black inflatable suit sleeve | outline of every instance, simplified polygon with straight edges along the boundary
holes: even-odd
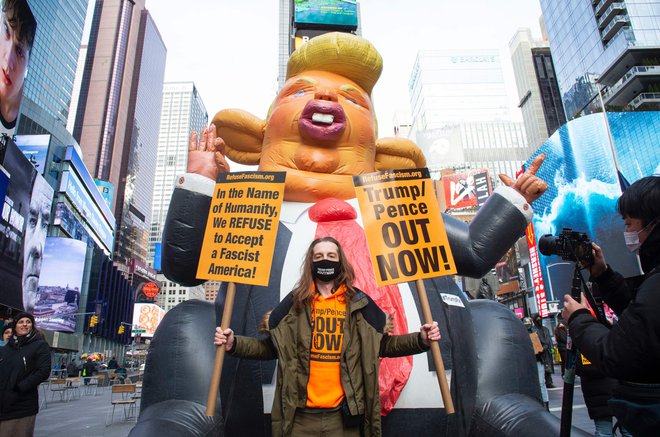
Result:
[[[493,193],[474,218],[470,225],[447,215],[443,215],[443,219],[453,256],[459,275],[477,278],[484,276],[498,261],[523,233],[527,225],[527,221],[521,211],[501,195]]]
[[[211,201],[211,197],[181,188],[175,188],[172,195],[171,204],[166,219],[162,237],[162,271],[167,278],[184,286],[194,286],[202,284],[204,280],[196,279],[197,265],[200,255]]]

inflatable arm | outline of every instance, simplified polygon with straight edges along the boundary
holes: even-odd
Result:
[[[523,325],[509,309],[498,303],[488,300],[475,300],[468,303],[474,329],[475,346],[477,350],[478,386],[475,410],[469,435],[476,437],[485,435],[498,437],[515,436],[555,437],[560,434],[560,419],[544,409],[542,403],[538,375],[532,346],[527,332]],[[571,430],[571,436],[584,437],[592,435],[574,427]]]
[[[448,215],[443,215],[443,219],[453,256],[456,263],[459,275],[477,278],[484,276],[497,262],[500,258],[516,241],[523,234],[528,222],[526,217],[514,203],[517,195],[510,187],[499,187],[482,207],[469,225]]]

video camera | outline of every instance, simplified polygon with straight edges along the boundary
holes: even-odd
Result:
[[[591,266],[593,262],[592,244],[587,234],[575,231],[569,228],[563,228],[560,234],[556,236],[549,234],[544,235],[540,237],[538,246],[541,253],[546,256],[555,255],[559,256],[565,260],[579,262],[583,268]]]

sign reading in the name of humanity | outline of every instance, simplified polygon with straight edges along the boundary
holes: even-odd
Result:
[[[230,282],[264,286],[268,285],[284,190],[286,172],[238,172],[222,174],[215,187],[208,219],[197,272],[197,277],[201,279],[211,279]]]
[[[427,168],[406,170],[393,170],[354,176],[354,183],[377,281],[379,286],[456,273],[456,269],[428,170]]]

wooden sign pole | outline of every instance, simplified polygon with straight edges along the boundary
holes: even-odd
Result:
[[[225,352],[225,344],[216,348],[216,353],[213,367],[213,371],[210,383],[207,400],[206,415],[211,417],[214,416],[219,387]],[[231,282],[228,285],[222,318],[220,326],[222,330],[227,329],[230,325],[234,304],[236,288],[235,283]]]
[[[430,344],[434,363],[446,414],[450,415],[455,413],[455,411],[448,383],[446,379],[445,369],[440,350],[439,342],[435,341],[431,341]],[[424,284],[422,279],[416,279],[416,286],[424,319],[424,324],[431,324],[433,321],[430,306]]]

